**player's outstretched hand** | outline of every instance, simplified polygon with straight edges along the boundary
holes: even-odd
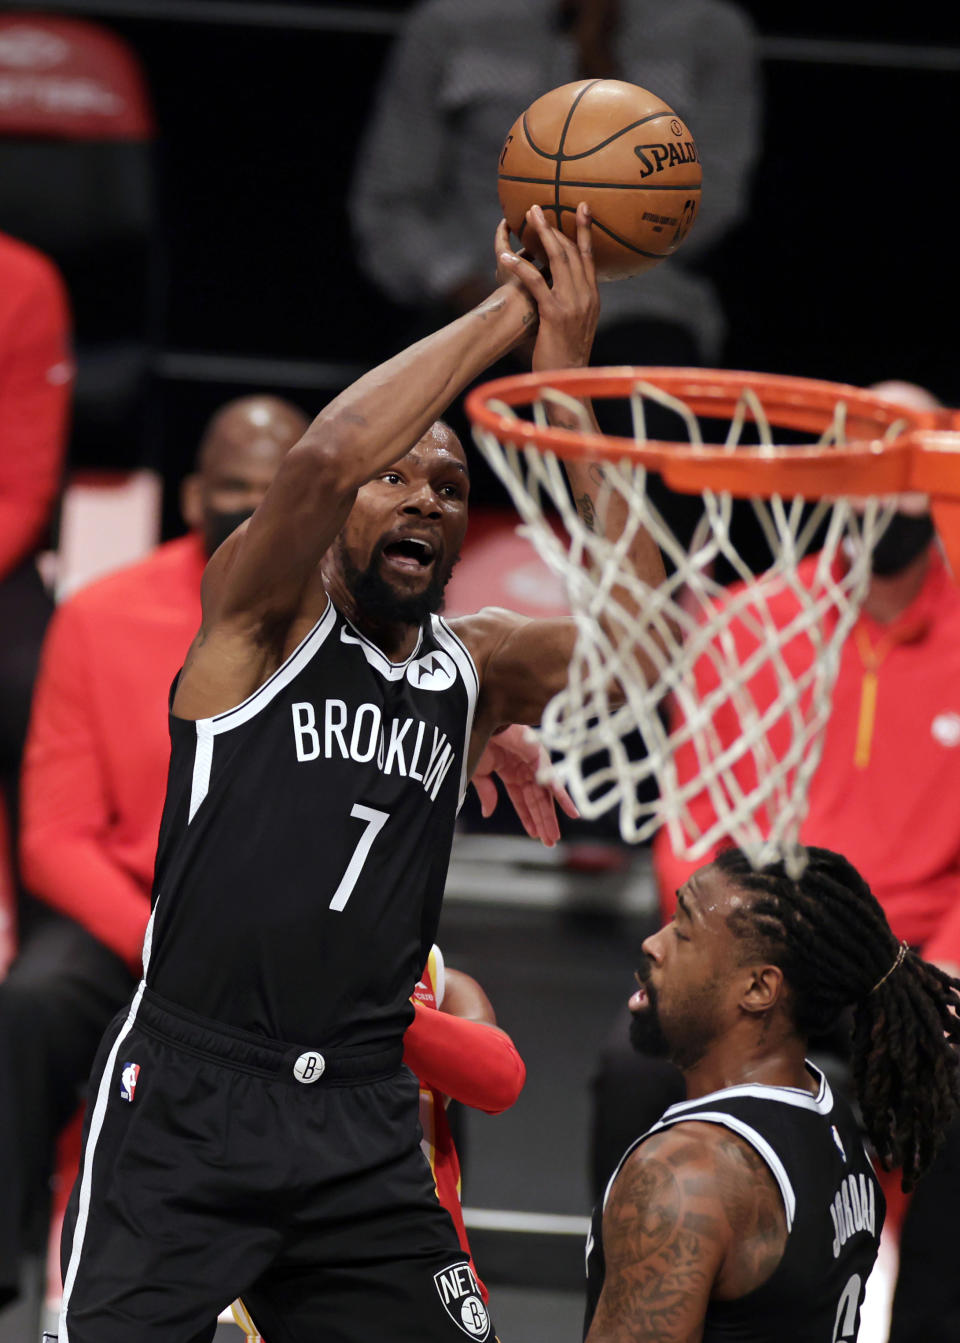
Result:
[[[576,819],[580,814],[565,789],[555,784],[545,785],[538,782],[538,776],[550,763],[548,755],[529,728],[515,724],[491,738],[471,778],[481,803],[482,815],[486,818],[493,815],[499,797],[493,774],[501,779],[518,816],[527,834],[551,847],[560,839],[560,832],[555,807],[557,802],[568,817]]]
[[[524,256],[499,244],[509,241],[505,223],[497,233],[499,275],[513,274],[536,301],[540,317],[539,330],[533,356],[533,367],[536,372],[556,368],[587,366],[589,360],[600,310],[600,299],[594,264],[589,206],[582,201],[577,207],[576,222],[577,239],[575,243],[559,230],[549,225],[541,208],[535,205],[527,214],[528,224],[537,234],[548,265],[548,273],[540,271]]]

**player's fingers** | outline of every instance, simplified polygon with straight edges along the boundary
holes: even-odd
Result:
[[[530,798],[531,812],[535,819],[536,836],[546,845],[551,846],[559,840],[560,836],[559,826],[551,796],[540,788],[533,787],[529,790]]]
[[[511,270],[535,300],[539,302],[550,295],[550,288],[540,271],[526,259],[511,251],[504,251],[499,254],[498,260]]]
[[[527,212],[527,218],[537,233],[555,280],[557,276],[557,266],[562,263],[569,267],[576,250],[560,229],[549,224],[540,205],[535,205]]]
[[[473,778],[472,782],[481,804],[481,813],[484,818],[490,817],[496,809],[498,794],[496,785],[491,776],[487,775]]]
[[[577,209],[577,246],[584,274],[590,284],[594,285],[596,281],[592,233],[592,216],[589,205],[585,202],[580,202]]]
[[[495,235],[495,255],[499,258],[502,253],[512,251],[509,228],[505,219],[501,219],[497,227]]]

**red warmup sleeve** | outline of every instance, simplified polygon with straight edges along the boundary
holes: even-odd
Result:
[[[449,1097],[473,1108],[492,1114],[501,1112],[514,1104],[525,1084],[526,1066],[509,1036],[498,1028],[487,1024],[462,1019],[415,1001],[415,1017],[404,1038],[404,1060],[422,1083]]]
[[[115,862],[104,843],[111,824],[111,810],[91,707],[90,666],[81,619],[68,602],[57,610],[47,634],[35,689],[22,775],[21,856],[26,884],[38,897],[76,920],[139,973],[141,950],[150,911],[149,892]]]
[[[0,546],[0,579],[36,549],[50,520],[61,479],[65,453],[72,378],[68,310],[63,284],[55,268],[38,254],[27,251],[22,259],[19,252],[12,254],[21,279],[24,262],[30,271],[30,283],[20,289],[20,296],[0,312]],[[7,265],[7,252],[1,260]]]

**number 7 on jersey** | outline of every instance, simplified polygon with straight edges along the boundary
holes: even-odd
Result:
[[[342,878],[329,904],[330,910],[343,911],[356,884],[374,841],[389,819],[389,813],[356,803],[351,809],[350,816],[366,822],[366,826],[353,853]]]

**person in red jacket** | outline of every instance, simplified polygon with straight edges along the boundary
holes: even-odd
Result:
[[[17,784],[33,686],[41,644],[53,607],[34,560],[48,536],[60,485],[66,450],[73,367],[70,349],[70,317],[64,285],[58,270],[44,254],[0,232],[0,978],[13,958],[19,928],[28,929],[33,912],[32,903],[23,891],[16,865]],[[17,1222],[11,1204],[12,1192],[0,1199],[0,1307],[18,1291],[13,1252],[18,1240]],[[11,1122],[8,1099],[0,1094],[0,1144],[5,1145]]]
[[[61,482],[66,449],[73,369],[70,347],[70,316],[63,281],[52,261],[31,247],[0,232],[0,630],[4,631],[0,644],[0,924],[9,919],[11,942],[15,931],[13,846],[5,833],[16,834],[16,786],[39,650],[53,607],[33,561],[47,539]],[[0,925],[0,972],[4,967],[4,929]],[[7,827],[4,810],[11,812]]]

